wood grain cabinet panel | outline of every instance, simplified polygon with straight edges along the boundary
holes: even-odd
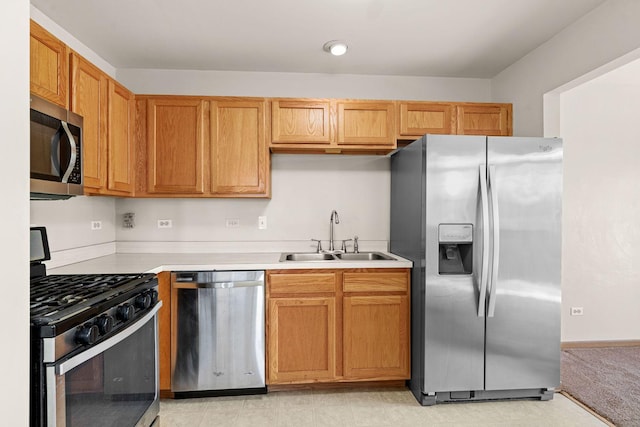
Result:
[[[237,100],[221,101],[211,100],[211,140],[210,159],[211,193],[220,196],[269,196],[269,177],[270,169],[269,154],[265,136],[265,101],[247,101]]]
[[[410,377],[409,358],[409,305],[407,296],[345,296],[343,305],[344,313],[343,321],[344,329],[343,335],[344,345],[344,377],[349,378],[386,379],[396,378],[401,379]]]
[[[270,300],[268,306],[268,384],[299,382],[310,382],[335,378],[335,354],[336,306],[335,297],[306,297],[302,298],[275,298]]]
[[[467,104],[463,103],[456,106],[457,122],[457,134],[472,135],[503,136],[507,136],[512,135],[512,108],[511,104]]]
[[[337,141],[338,145],[387,145],[393,147],[395,146],[395,119],[393,102],[337,101],[338,120],[337,133],[338,134]]]
[[[337,382],[391,380],[404,380],[410,377],[409,306],[410,269],[325,269],[319,270],[272,270],[267,272],[267,344],[268,384],[297,384],[317,382]]]
[[[171,387],[171,283],[170,272],[166,271],[158,274],[158,298],[163,304],[158,313],[158,329],[159,351],[159,388],[162,393],[170,393]]]
[[[30,91],[35,94],[63,107],[67,109],[68,101],[69,68],[68,57],[69,52],[67,46],[31,19],[30,24]]]
[[[275,100],[271,102],[271,125],[272,133],[271,142],[274,144],[284,143],[313,144],[328,144],[331,142],[330,127],[330,100]]]
[[[86,194],[98,193],[107,187],[107,136],[108,76],[76,53],[72,53],[70,57],[71,65],[71,90],[70,109],[83,117],[82,151],[83,161],[83,178],[84,190]]]
[[[200,194],[204,193],[205,126],[205,101],[201,99],[159,98],[148,99],[147,112],[147,193],[167,193]]]
[[[398,102],[398,139],[411,140],[415,140],[426,134],[451,134],[455,133],[455,106],[450,103],[410,102]]]
[[[132,193],[134,189],[134,156],[133,133],[134,94],[114,81],[109,79],[108,88],[108,168],[108,176],[107,189],[116,192]]]

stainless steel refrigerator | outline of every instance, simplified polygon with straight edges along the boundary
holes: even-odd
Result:
[[[437,135],[427,135],[391,155],[391,251],[413,261],[412,280],[412,369],[410,388],[420,403],[426,405],[450,401],[525,398],[551,399],[560,379],[560,309],[562,162],[562,143],[560,139]]]

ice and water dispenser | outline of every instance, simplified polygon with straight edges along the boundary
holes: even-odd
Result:
[[[443,275],[472,274],[473,254],[473,228],[472,224],[439,224],[438,229],[439,258],[438,267],[438,273]]]

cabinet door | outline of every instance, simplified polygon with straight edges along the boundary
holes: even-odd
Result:
[[[132,193],[134,185],[133,161],[134,151],[132,130],[133,132],[133,108],[134,96],[130,91],[110,79],[108,85],[109,89],[108,106],[108,126],[109,130],[108,145],[108,179],[107,188],[112,191]]]
[[[218,195],[225,195],[233,197],[242,196],[268,196],[269,155],[265,137],[265,101],[211,101],[211,155],[210,162],[211,184],[211,193]]]
[[[482,105],[472,104],[460,104],[456,106],[457,112],[457,134],[474,135],[501,136],[508,136],[512,134],[511,117],[511,113],[512,109],[511,104],[486,104]]]
[[[68,82],[69,78],[68,61],[68,49],[66,45],[33,21],[30,21],[30,91],[35,94],[61,106],[67,109]]]
[[[382,379],[405,379],[410,377],[409,352],[409,302],[407,296],[390,296],[352,296],[344,297],[343,304],[343,345],[344,353],[343,358],[345,378],[366,378],[371,380]]]
[[[153,99],[148,100],[147,111],[147,154],[148,158],[147,167],[148,180],[147,187],[148,193],[169,193],[200,194],[204,193],[204,181],[203,174],[204,170],[205,148],[205,100],[163,99]]]
[[[271,122],[272,134],[271,143],[276,144],[280,143],[313,144],[328,144],[331,142],[330,127],[330,101],[280,100],[274,100],[271,104]]]
[[[337,145],[374,145],[395,146],[395,129],[394,125],[395,121],[393,102],[355,102],[337,101],[338,121],[337,126],[338,130]]]
[[[413,103],[407,102],[401,102],[398,104],[399,126],[399,139],[416,139],[427,133],[432,134],[455,134],[455,108],[453,104],[441,103],[417,102]]]
[[[85,193],[95,193],[107,187],[107,119],[108,77],[96,67],[78,55],[74,53],[71,56],[71,86],[70,109],[83,117],[82,151],[83,161],[83,181]]]
[[[273,298],[269,300],[268,317],[268,384],[304,382],[310,382],[334,378],[336,374],[335,363],[336,358],[335,339],[336,321],[335,317],[336,305],[335,297],[301,297],[297,298]]]

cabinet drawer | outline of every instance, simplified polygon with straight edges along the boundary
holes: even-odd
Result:
[[[335,273],[306,273],[302,274],[268,274],[268,287],[270,295],[279,294],[299,294],[322,293],[332,293],[336,292],[337,276]]]
[[[408,292],[409,278],[408,272],[381,272],[379,273],[344,273],[343,278],[343,288],[344,292]]]

